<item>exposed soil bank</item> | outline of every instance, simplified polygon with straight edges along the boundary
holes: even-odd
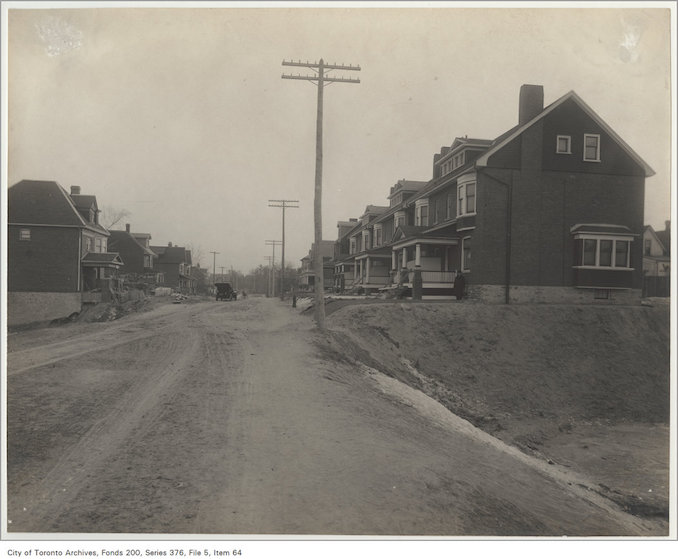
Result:
[[[649,517],[668,518],[670,321],[668,304],[651,306],[487,305],[460,302],[363,304],[358,302],[339,301],[328,305],[327,325],[338,353],[358,360],[427,393],[456,414],[489,433],[527,452],[586,476],[595,490],[617,502],[631,513]]]

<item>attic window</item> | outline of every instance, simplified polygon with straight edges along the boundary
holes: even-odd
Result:
[[[558,135],[557,138],[556,153],[565,154],[571,154],[571,136]]]
[[[20,229],[19,236],[19,240],[22,241],[30,241],[31,239],[31,230],[29,229]]]
[[[600,135],[594,134],[584,134],[584,148],[583,157],[584,161],[600,162]]]

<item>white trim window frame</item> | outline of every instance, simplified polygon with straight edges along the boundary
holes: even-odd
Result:
[[[575,268],[592,269],[604,269],[629,270],[633,269],[630,262],[632,237],[603,235],[578,235],[574,238],[582,243],[579,261],[575,264]]]
[[[600,134],[584,134],[583,149],[583,160],[589,162],[600,162]]]
[[[381,246],[383,242],[382,230],[382,226],[383,225],[379,224],[378,225],[374,225],[374,247],[379,247]]]
[[[428,198],[423,200],[418,200],[415,204],[415,226],[429,226],[429,202]]]
[[[471,181],[469,182],[463,183],[458,186],[458,201],[457,216],[476,215],[476,200],[477,194],[476,181]]]
[[[557,135],[556,144],[556,154],[571,154],[571,136],[567,135]]]
[[[471,256],[471,236],[462,238],[461,249],[461,267],[464,272],[470,272]]]

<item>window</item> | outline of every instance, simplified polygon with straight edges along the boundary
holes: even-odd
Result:
[[[476,204],[475,200],[476,196],[476,182],[469,183],[458,186],[458,215],[473,214],[476,210]]]
[[[651,255],[651,251],[652,243],[651,239],[646,239],[644,242],[644,254],[648,256]]]
[[[99,237],[95,239],[95,252],[99,253],[103,252],[102,247],[102,238]]]
[[[446,207],[446,218],[449,219],[453,217],[454,217],[454,195],[451,191],[447,196]]]
[[[29,229],[20,229],[19,234],[19,240],[22,241],[30,241],[31,239],[31,230]]]
[[[432,224],[437,224],[438,222],[437,200],[431,200],[430,203],[430,216]]]
[[[557,138],[556,149],[556,153],[567,154],[571,154],[571,137],[569,136],[558,135]]]
[[[600,162],[600,136],[592,134],[584,134],[584,150],[583,157],[584,161]]]
[[[428,205],[422,205],[416,208],[415,219],[415,225],[420,226],[428,226],[428,219],[429,209]]]
[[[627,268],[630,267],[629,255],[630,255],[629,245],[629,241],[625,241],[617,240],[615,243],[615,267],[623,267]]]
[[[577,259],[577,265],[589,267],[620,268],[630,268],[630,241],[624,239],[596,238],[586,238],[579,241],[578,249],[581,255]]]
[[[353,236],[350,240],[350,254],[355,254],[356,252],[356,238],[354,237]]]
[[[462,240],[462,261],[461,266],[464,271],[470,271],[471,259],[471,237],[467,237]]]
[[[376,248],[382,245],[382,230],[381,226],[375,226],[374,230],[375,244],[374,242]]]

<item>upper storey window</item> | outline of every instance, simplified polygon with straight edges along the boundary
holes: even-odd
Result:
[[[600,135],[596,134],[585,134],[584,137],[583,160],[586,161],[596,162],[600,162]]]
[[[465,151],[462,151],[451,158],[447,160],[442,164],[441,171],[441,175],[443,176],[464,165],[465,161]]]
[[[563,154],[571,154],[571,137],[563,135],[558,135],[556,145],[556,153]]]

